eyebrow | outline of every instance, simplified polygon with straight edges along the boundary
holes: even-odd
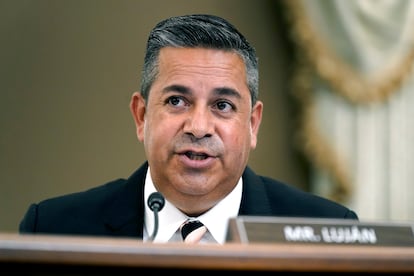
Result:
[[[218,96],[231,96],[240,99],[241,97],[240,93],[236,90],[232,88],[228,87],[218,87],[213,90],[214,94]],[[164,94],[165,93],[173,91],[182,94],[189,94],[191,93],[191,89],[187,87],[182,85],[178,85],[174,84],[166,87],[162,90]]]

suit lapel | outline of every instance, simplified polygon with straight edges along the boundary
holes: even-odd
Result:
[[[255,215],[264,216],[272,214],[271,206],[266,192],[264,184],[261,178],[254,173],[248,166],[243,173],[243,188],[241,206],[240,205],[239,215]]]
[[[143,237],[144,211],[144,183],[148,165],[146,163],[136,171],[124,182],[119,183],[119,185],[124,185],[114,197],[111,204],[109,204],[104,212],[104,222],[107,227],[114,235],[127,236],[135,236],[141,238]]]
[[[124,182],[119,184],[124,186],[119,193],[115,195],[111,205],[110,203],[104,213],[104,222],[110,230],[111,234],[115,235],[143,237],[144,211],[144,183],[148,165],[146,162],[133,174]],[[264,216],[272,214],[270,202],[267,196],[264,184],[261,178],[254,173],[248,166],[243,174],[243,188],[242,197],[239,215],[253,215]]]

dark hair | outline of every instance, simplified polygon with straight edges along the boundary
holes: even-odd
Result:
[[[233,51],[239,55],[243,60],[246,67],[246,71],[247,77],[246,81],[250,91],[252,104],[253,106],[258,98],[258,61],[255,50],[246,39],[234,26],[224,19],[213,15],[201,14],[196,14],[192,15],[186,15],[169,18],[158,23],[151,32],[148,38],[146,51],[142,73],[141,86],[141,93],[146,101],[147,100],[150,89],[158,74],[158,59],[160,50],[164,47],[185,47],[193,48],[198,47]]]

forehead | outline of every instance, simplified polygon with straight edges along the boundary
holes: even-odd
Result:
[[[158,76],[156,82],[166,85],[170,85],[175,82],[180,84],[218,86],[230,86],[237,90],[247,90],[246,68],[242,58],[236,52],[222,50],[201,48],[179,48],[167,47],[160,50],[159,61]]]
[[[165,47],[160,50],[159,57],[159,64],[162,65],[186,64],[188,65],[200,63],[206,67],[211,66],[215,66],[219,67],[221,66],[225,66],[231,63],[235,65],[241,66],[243,69],[245,66],[243,60],[235,51],[227,50],[213,49],[197,47],[195,48],[183,48],[169,47]]]

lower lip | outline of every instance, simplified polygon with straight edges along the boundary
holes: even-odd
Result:
[[[211,167],[215,161],[216,158],[212,157],[209,157],[205,159],[199,160],[193,160],[184,154],[180,154],[179,157],[179,161],[186,167],[194,169],[205,169]]]

